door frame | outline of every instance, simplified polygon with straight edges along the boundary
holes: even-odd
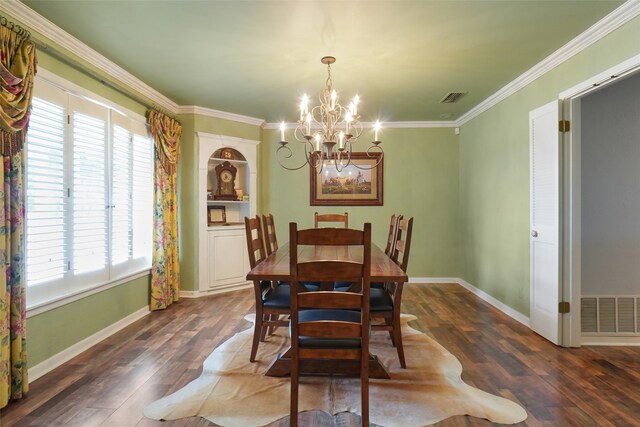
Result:
[[[563,148],[563,159],[561,165],[563,199],[560,218],[561,224],[563,247],[561,254],[562,284],[563,301],[569,301],[571,307],[570,312],[562,316],[562,345],[566,347],[581,347],[581,312],[580,308],[581,298],[581,164],[580,160],[581,152],[581,100],[584,96],[615,82],[621,77],[625,77],[640,71],[640,54],[629,59],[598,74],[560,93],[559,97],[561,104],[563,118],[570,120],[570,131],[564,133],[562,138]]]

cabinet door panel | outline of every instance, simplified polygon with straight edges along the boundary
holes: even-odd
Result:
[[[245,236],[239,233],[234,234],[224,233],[219,234],[214,232],[210,238],[209,247],[212,260],[210,265],[209,286],[215,286],[233,283],[244,282],[246,274],[245,264],[244,260],[245,256]]]

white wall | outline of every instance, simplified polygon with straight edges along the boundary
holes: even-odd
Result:
[[[609,295],[640,294],[640,73],[582,98],[581,138],[582,155],[582,295],[605,294]]]

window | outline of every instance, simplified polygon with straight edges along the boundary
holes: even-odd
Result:
[[[151,257],[153,186],[153,144],[147,133],[144,118],[131,118],[102,104],[69,93],[42,80],[36,80],[32,111],[26,146],[26,262],[27,304],[30,308],[112,282],[150,267]]]

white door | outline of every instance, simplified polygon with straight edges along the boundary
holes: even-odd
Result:
[[[561,336],[561,318],[559,312],[559,304],[561,300],[560,239],[560,187],[561,135],[559,131],[560,109],[560,101],[555,101],[530,112],[529,116],[530,134],[530,279],[531,286],[530,307],[530,323],[533,330],[555,344],[560,344]]]

